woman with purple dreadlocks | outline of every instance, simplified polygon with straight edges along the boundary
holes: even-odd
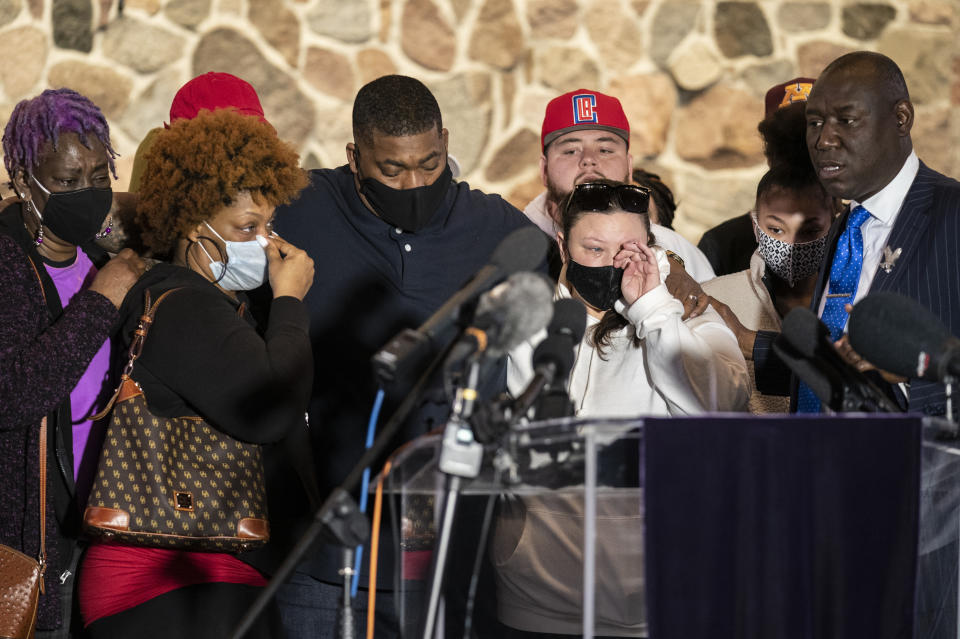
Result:
[[[48,90],[15,106],[2,137],[5,168],[18,201],[0,212],[0,464],[4,477],[0,485],[0,542],[37,558],[40,544],[39,492],[39,448],[41,422],[46,422],[47,449],[46,569],[37,622],[37,637],[68,637],[76,535],[86,487],[96,463],[100,442],[91,440],[92,420],[105,389],[109,355],[108,337],[118,318],[118,309],[128,289],[144,271],[143,261],[129,249],[110,259],[92,244],[96,236],[105,232],[111,203],[111,174],[116,177],[108,124],[99,109],[89,99],[69,89]]]

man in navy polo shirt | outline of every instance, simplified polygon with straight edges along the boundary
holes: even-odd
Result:
[[[360,89],[353,106],[353,142],[346,145],[347,166],[310,171],[310,184],[295,203],[277,210],[275,229],[280,235],[292,238],[314,259],[316,276],[305,302],[310,313],[315,365],[314,392],[309,411],[321,493],[326,495],[339,485],[363,454],[366,425],[377,390],[370,363],[371,356],[401,330],[418,326],[485,264],[498,243],[513,230],[530,224],[522,213],[496,195],[488,195],[453,180],[447,160],[448,131],[443,128],[439,106],[427,87],[411,77],[392,75],[376,79]],[[279,597],[290,637],[326,637],[336,633],[335,615],[344,579],[336,573],[341,562],[339,549],[327,545],[317,558],[305,563]],[[427,399],[408,421],[395,447],[442,423],[449,410],[442,397]],[[377,635],[396,629],[394,620],[380,618],[380,612],[392,616],[393,602],[381,592],[377,600]],[[391,560],[381,557],[377,590],[393,588]],[[388,394],[380,415],[389,416],[403,396]],[[358,608],[365,603],[366,595],[357,597]],[[381,544],[381,553],[389,550],[390,542]]]

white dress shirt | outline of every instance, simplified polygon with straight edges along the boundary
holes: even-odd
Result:
[[[869,291],[877,271],[883,259],[883,250],[889,239],[891,232],[907,194],[914,181],[919,169],[919,160],[915,152],[911,152],[898,174],[881,190],[861,203],[850,201],[850,211],[862,204],[871,214],[861,227],[863,242],[863,260],[859,281],[852,303],[862,299]],[[829,288],[829,284],[824,290],[820,302],[818,316],[822,316]],[[894,251],[899,247],[889,247]]]

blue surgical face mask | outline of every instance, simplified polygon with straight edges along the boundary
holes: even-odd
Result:
[[[197,242],[210,261],[210,267],[215,279],[215,283],[225,290],[238,291],[244,291],[256,289],[266,281],[267,275],[267,262],[266,253],[258,240],[240,242],[224,240],[207,222],[203,223],[225,244],[227,260],[226,264],[220,261],[214,260],[201,242]]]

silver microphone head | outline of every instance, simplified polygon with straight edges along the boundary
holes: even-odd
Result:
[[[522,271],[513,274],[479,298],[475,316],[475,325],[486,329],[490,341],[487,347],[488,354],[497,357],[506,353],[541,330],[547,327],[553,316],[553,288],[548,280],[539,274],[527,271]]]

